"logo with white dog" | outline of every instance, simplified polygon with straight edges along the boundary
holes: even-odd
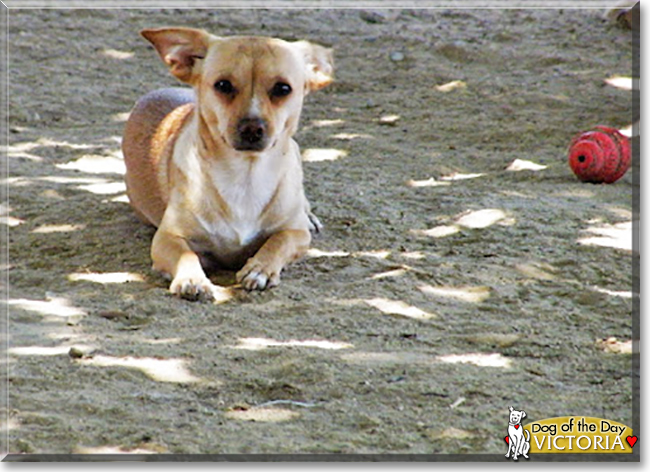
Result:
[[[515,462],[521,456],[529,460],[530,440],[531,435],[529,431],[525,430],[521,422],[527,416],[524,410],[519,411],[510,406],[509,410],[508,435],[504,438],[508,446],[508,450],[504,457],[508,458],[512,457]]]

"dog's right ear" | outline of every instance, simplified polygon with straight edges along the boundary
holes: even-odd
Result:
[[[511,406],[509,408],[510,413],[511,412],[515,409]]]
[[[146,29],[139,32],[143,37],[153,44],[163,61],[169,67],[171,74],[183,82],[192,83],[201,71],[197,69],[201,66],[196,62],[205,57],[209,44],[211,35],[203,30],[188,28],[162,28],[160,29]]]

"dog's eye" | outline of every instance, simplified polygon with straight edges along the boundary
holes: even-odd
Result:
[[[221,93],[226,95],[230,95],[234,93],[235,89],[232,83],[228,80],[220,80],[216,82],[214,86],[217,91]]]
[[[290,85],[286,83],[281,82],[277,82],[274,86],[271,91],[271,96],[274,97],[284,97],[288,95],[292,92],[292,89]]]

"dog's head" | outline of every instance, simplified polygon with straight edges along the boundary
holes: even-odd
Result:
[[[200,118],[215,139],[238,151],[261,152],[276,145],[281,138],[293,135],[297,128],[304,97],[310,92],[321,88],[332,82],[333,67],[331,50],[305,41],[289,42],[280,39],[256,37],[218,37],[201,30],[186,28],[145,29],[140,33],[152,43],[172,74],[180,80],[193,86],[197,95]]]
[[[527,416],[525,412],[526,411],[520,410],[522,411],[515,410],[512,406],[508,408],[510,412],[509,417],[509,423],[514,425],[519,424],[520,424],[523,419]]]

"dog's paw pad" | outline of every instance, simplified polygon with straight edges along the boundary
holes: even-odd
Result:
[[[215,297],[215,286],[206,278],[204,279],[182,279],[173,281],[170,287],[170,292],[175,295],[187,300],[194,301],[212,301]]]
[[[245,289],[250,291],[255,290],[264,290],[267,286],[268,281],[268,277],[263,273],[253,271],[246,276],[242,281],[242,284]]]
[[[250,268],[245,267],[241,271],[237,273],[236,278],[241,284],[243,288],[249,291],[258,290],[264,290],[278,285],[280,280],[279,274],[274,272],[270,273],[260,268]]]

